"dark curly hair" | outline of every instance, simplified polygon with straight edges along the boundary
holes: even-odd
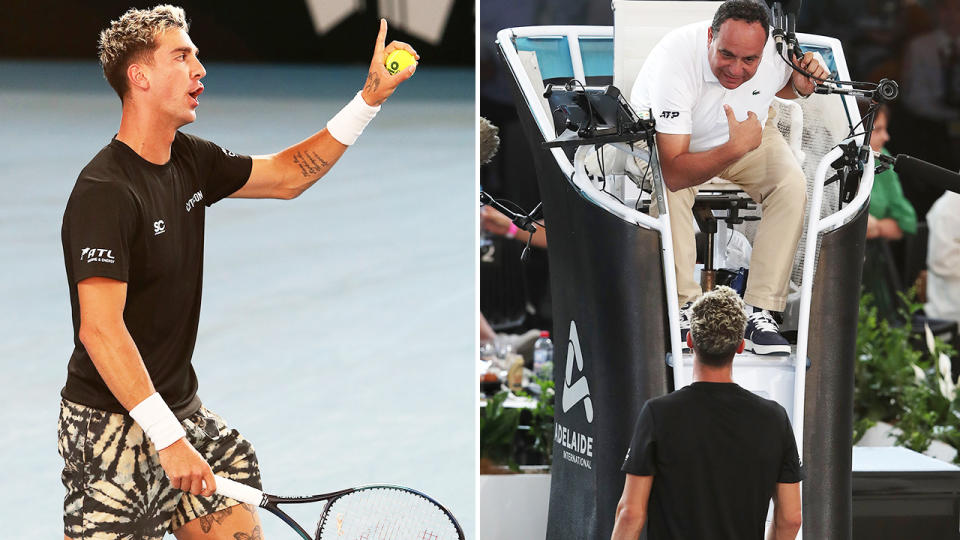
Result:
[[[740,20],[749,23],[759,22],[765,30],[770,28],[770,20],[769,15],[765,6],[753,0],[727,0],[717,9],[711,25],[714,36],[716,36],[724,22],[730,19]]]

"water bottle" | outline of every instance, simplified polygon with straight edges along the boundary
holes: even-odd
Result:
[[[553,345],[548,331],[541,331],[540,338],[538,338],[534,344],[533,353],[533,370],[536,375],[547,378],[551,377],[551,373],[542,373],[543,369],[549,363],[552,367],[553,353]]]

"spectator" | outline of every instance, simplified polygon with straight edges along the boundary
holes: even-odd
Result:
[[[927,258],[927,302],[924,309],[928,317],[960,321],[960,195],[952,192],[945,192],[933,205],[926,218],[929,229],[929,240]]]
[[[898,279],[891,278],[891,267],[902,267],[887,242],[900,240],[904,234],[915,234],[917,229],[916,214],[912,205],[904,196],[898,175],[891,169],[875,175],[871,196],[866,234],[865,261],[862,280],[864,291],[872,296],[879,313],[888,320],[894,320],[897,316],[897,293],[902,286]],[[885,146],[890,139],[887,128],[890,115],[887,105],[881,105],[876,114],[870,144],[873,151],[890,155]],[[862,117],[869,113],[870,101],[861,99],[857,103]]]
[[[917,218],[913,207],[903,194],[899,177],[895,171],[889,169],[876,175],[871,193],[867,231],[867,239],[881,238],[898,241],[905,234],[915,234],[917,229]],[[876,113],[870,147],[876,152],[890,156],[884,145],[891,139],[887,130],[889,116],[889,109],[882,104]],[[861,114],[865,114],[868,104],[862,101],[857,101],[861,108]]]

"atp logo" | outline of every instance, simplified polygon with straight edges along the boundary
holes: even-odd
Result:
[[[666,110],[661,113],[661,118],[668,119],[673,119],[679,117],[680,113],[676,111],[666,111]]]
[[[575,363],[578,372],[582,372],[584,368],[584,362],[575,321],[571,320],[568,342],[568,347],[565,370],[565,378],[561,400],[562,409],[565,414],[578,403],[583,402],[587,421],[592,424],[594,413],[587,379],[585,375],[573,382],[573,368]]]

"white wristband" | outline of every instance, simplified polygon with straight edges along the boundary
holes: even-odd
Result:
[[[331,119],[328,122],[326,128],[333,137],[344,145],[350,146],[357,140],[367,125],[376,115],[380,109],[379,105],[374,107],[367,104],[361,96],[361,92],[357,92],[353,99]]]
[[[129,414],[145,432],[158,451],[164,449],[185,436],[185,431],[176,417],[163,400],[159,393],[155,392],[130,410]]]

